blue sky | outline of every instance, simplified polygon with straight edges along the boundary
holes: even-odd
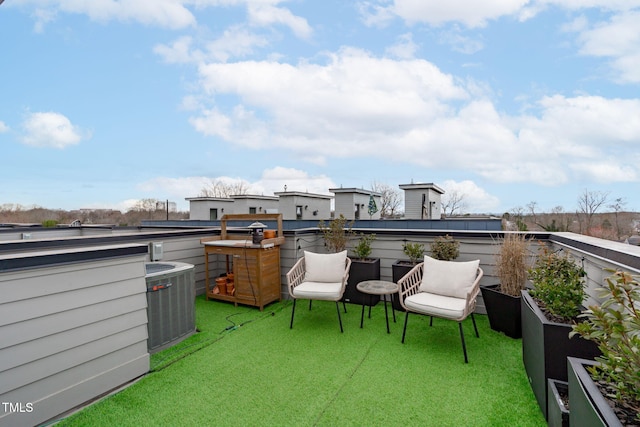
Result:
[[[578,196],[586,191],[608,192],[610,200],[622,198],[626,209],[640,212],[640,0],[379,0],[357,1],[327,0],[7,0],[0,5],[0,183],[0,204],[36,205],[54,209],[105,208],[128,209],[136,200],[150,198],[174,201],[182,211],[189,208],[185,198],[198,196],[210,180],[244,181],[252,194],[270,195],[283,189],[328,194],[333,187],[371,188],[374,182],[397,188],[401,184],[429,182],[464,197],[467,212],[500,213],[535,202],[538,211],[576,210]]]

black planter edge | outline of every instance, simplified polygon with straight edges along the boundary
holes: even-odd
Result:
[[[548,388],[549,392],[547,397],[548,401],[547,403],[548,421],[548,426],[554,426],[556,425],[564,427],[568,427],[570,422],[570,410],[565,406],[560,397],[559,389],[565,389],[568,395],[568,382],[552,379],[548,379]],[[554,413],[559,415],[560,420],[552,420],[552,416]],[[555,411],[551,410],[552,406],[558,409]]]
[[[526,292],[527,300],[533,302],[530,305],[533,311],[541,321],[542,324],[550,325],[554,325],[563,327],[569,324],[565,323],[561,323],[552,321],[549,320],[530,294],[528,290],[521,290],[521,294],[524,299]]]
[[[490,321],[490,326],[492,330],[503,333],[507,336],[514,339],[518,339],[522,338],[521,319],[521,311],[520,309],[522,296],[515,297],[510,295],[505,294],[497,290],[500,284],[496,284],[492,285],[481,285],[480,288],[483,299],[485,310]],[[499,298],[510,303],[505,305],[503,313],[507,310],[507,306],[513,304],[517,304],[517,317],[507,321],[499,319],[495,307],[491,308],[487,302],[492,298]],[[509,314],[514,315],[514,313]]]
[[[567,357],[568,370],[574,373],[579,383],[579,390],[569,389],[570,395],[574,393],[583,393],[588,401],[592,406],[599,417],[603,425],[611,427],[622,427],[622,424],[601,393],[599,389],[584,366],[593,366],[599,363],[590,360],[571,357]]]

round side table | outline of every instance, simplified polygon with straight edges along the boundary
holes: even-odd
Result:
[[[390,295],[393,303],[393,294],[397,293],[399,289],[398,285],[392,282],[379,280],[368,280],[358,283],[356,287],[359,291],[367,294],[384,296],[386,295]],[[387,332],[390,333],[389,324],[387,305],[387,300],[385,296],[384,301],[385,313]],[[362,305],[361,324],[361,328],[363,327],[364,311],[364,304]],[[392,304],[393,321],[396,322],[395,311]]]

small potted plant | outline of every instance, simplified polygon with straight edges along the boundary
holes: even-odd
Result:
[[[431,257],[439,260],[450,261],[456,259],[459,255],[459,242],[449,235],[437,237],[430,245],[431,253]]]
[[[597,344],[602,354],[594,362],[573,358],[569,358],[569,402],[571,410],[571,417],[575,417],[584,425],[596,425],[604,421],[608,426],[621,425],[640,425],[640,345],[640,283],[637,278],[626,272],[609,270],[613,275],[607,279],[605,287],[600,289],[599,297],[604,299],[601,305],[590,306],[582,315],[585,321],[573,326],[572,335],[578,335]]]
[[[329,252],[336,253],[344,251],[346,248],[349,240],[353,234],[352,226],[354,221],[348,222],[346,218],[341,214],[339,217],[332,220],[327,224],[322,220],[319,222],[318,226],[322,233],[324,238],[326,247]]]
[[[423,244],[419,243],[414,243],[408,242],[403,244],[403,253],[409,258],[409,262],[412,267],[422,261],[425,253],[425,249]]]
[[[564,381],[568,380],[567,360],[568,356],[593,359],[600,353],[594,343],[577,336],[569,337],[573,324],[579,321],[578,316],[584,308],[582,304],[586,294],[584,290],[584,270],[578,266],[570,255],[564,255],[542,244],[533,267],[527,272],[534,288],[522,291],[521,305],[523,361],[532,389],[545,418],[547,418],[548,380],[553,379]]]
[[[372,248],[372,243],[376,237],[375,233],[370,234],[358,233],[358,243],[352,249],[354,254],[346,287],[343,297],[343,301],[356,304],[372,306],[376,305],[380,299],[379,295],[364,294],[356,289],[357,284],[362,281],[369,280],[380,280],[380,258],[371,258]]]

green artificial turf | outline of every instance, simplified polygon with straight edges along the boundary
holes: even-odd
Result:
[[[273,303],[263,310],[206,300],[199,296],[196,302],[198,333],[178,345],[152,356],[151,372],[133,385],[63,420],[60,426],[204,426],[333,426],[337,425],[434,426],[542,426],[546,424],[526,378],[521,355],[521,340],[515,340],[490,330],[486,316],[476,315],[480,338],[475,337],[470,319],[464,322],[470,364],[464,364],[457,323],[436,319],[432,328],[423,316],[410,316],[405,344],[400,343],[405,313],[398,313],[397,323],[391,323],[391,334],[386,333],[383,303],[374,306],[371,319],[365,317],[364,329],[360,328],[360,306],[347,304],[348,313],[342,312],[345,333],[340,332],[334,303],[315,301],[311,312],[306,301],[298,302],[293,330],[289,328],[292,302]]]

